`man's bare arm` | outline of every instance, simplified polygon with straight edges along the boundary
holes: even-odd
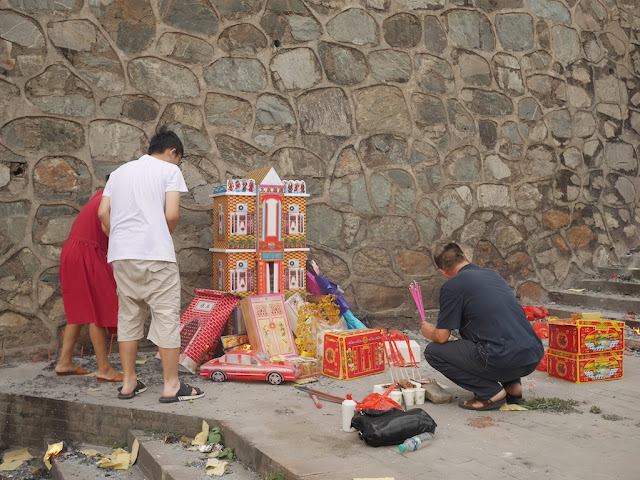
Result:
[[[170,234],[172,234],[178,225],[179,217],[180,192],[174,191],[166,192],[165,215]]]
[[[439,343],[443,343],[447,342],[451,334],[451,329],[439,329],[430,323],[426,322],[422,322],[421,332],[424,337],[434,342]]]
[[[98,217],[101,223],[102,230],[108,237],[110,233],[110,197],[103,195],[99,206],[98,213]]]

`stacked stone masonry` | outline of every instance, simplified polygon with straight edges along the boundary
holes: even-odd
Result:
[[[434,244],[457,240],[477,264],[497,268],[522,298],[539,302],[547,287],[559,285],[640,246],[638,151],[640,144],[640,5],[637,0],[128,0],[0,0],[0,342],[8,354],[58,347],[64,320],[58,275],[59,253],[76,214],[113,169],[143,153],[155,129],[164,124],[178,131],[188,153],[180,164],[190,191],[182,203],[180,224],[174,236],[183,280],[183,303],[188,304],[194,287],[212,288],[212,246],[211,187],[231,176],[242,177],[249,170],[273,165],[283,178],[305,178],[309,190],[308,237],[312,252],[326,276],[342,285],[353,308],[385,320],[418,317],[407,287],[414,278],[422,285],[426,307],[434,307],[442,280],[430,258]]]

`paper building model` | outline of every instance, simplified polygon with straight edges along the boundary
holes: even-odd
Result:
[[[213,270],[214,288],[241,296],[281,293],[288,297],[297,292],[305,292],[305,269],[307,252],[306,241],[306,186],[304,181],[298,180],[282,181],[272,167],[250,171],[245,179],[229,179],[225,184],[214,188],[213,195],[214,238],[213,259]]]

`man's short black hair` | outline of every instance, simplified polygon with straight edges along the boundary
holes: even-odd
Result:
[[[156,133],[152,138],[149,145],[148,152],[149,156],[155,153],[162,153],[167,149],[175,149],[178,156],[182,157],[184,152],[183,144],[177,134],[165,126],[163,126],[158,129]]]
[[[440,269],[446,271],[451,271],[460,263],[466,261],[464,253],[457,243],[449,243],[436,249],[433,256],[436,266]]]

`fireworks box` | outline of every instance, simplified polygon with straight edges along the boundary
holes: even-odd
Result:
[[[196,295],[183,315],[180,320],[180,331],[181,345],[179,363],[191,373],[195,373],[196,369],[201,362],[209,359],[204,356],[214,351],[220,339],[222,330],[230,314],[240,301],[238,297],[223,292],[201,289],[193,289]]]
[[[384,339],[380,330],[372,329],[359,329],[340,332],[328,332],[324,334],[323,363],[322,373],[327,376],[338,379],[348,380],[379,373],[385,372],[384,355]]]
[[[548,350],[548,362],[547,371],[549,376],[575,383],[587,383],[599,381],[619,379],[623,378],[623,364],[624,352],[609,352],[605,353],[581,355],[553,350]]]
[[[549,346],[551,350],[581,355],[612,352],[620,352],[624,350],[624,340],[625,322],[603,319],[599,313],[589,313],[587,314],[574,314],[571,319],[549,320]]]

